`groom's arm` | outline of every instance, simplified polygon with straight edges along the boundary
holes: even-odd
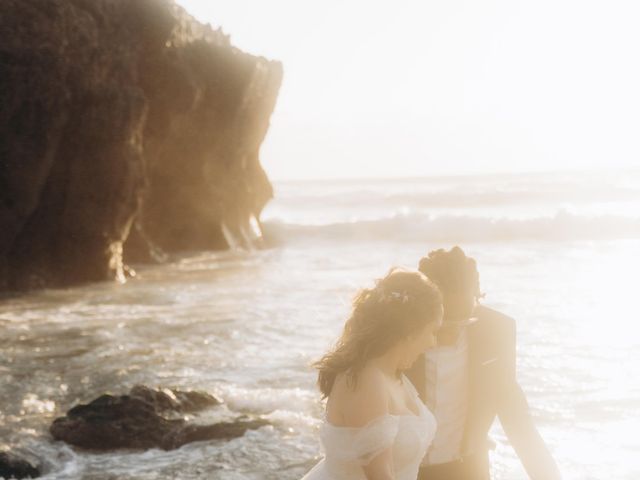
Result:
[[[516,374],[516,334],[515,321],[509,317],[505,324],[503,344],[505,350],[505,381],[498,410],[498,415],[503,428],[529,476],[533,480],[555,480],[561,478],[558,468],[534,424],[525,395],[517,381]]]

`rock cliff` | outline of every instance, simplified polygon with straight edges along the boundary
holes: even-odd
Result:
[[[145,261],[152,259],[151,251],[172,252],[228,248],[230,237],[245,238],[272,194],[271,186],[259,162],[259,148],[266,134],[282,78],[282,64],[244,53],[233,47],[224,32],[198,22],[170,0],[4,0],[0,17],[0,187],[0,291],[113,279],[124,281],[126,268],[124,260]]]

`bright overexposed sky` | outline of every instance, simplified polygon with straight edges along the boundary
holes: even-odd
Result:
[[[640,166],[640,2],[633,0],[178,0],[192,15],[229,33],[233,44],[245,51],[283,61],[285,77],[269,132],[261,151],[262,163],[272,179],[401,176]]]

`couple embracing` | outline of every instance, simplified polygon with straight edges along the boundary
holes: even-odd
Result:
[[[327,399],[325,417],[319,434],[326,455],[302,480],[486,480],[490,479],[488,453],[491,447],[488,432],[497,415],[531,480],[558,480],[560,476],[556,465],[533,424],[525,397],[516,379],[515,324],[513,319],[480,303],[479,277],[475,262],[457,246],[449,251],[435,250],[420,261],[419,271],[393,269],[372,288],[362,290],[354,300],[352,312],[335,347],[316,363],[320,392]]]

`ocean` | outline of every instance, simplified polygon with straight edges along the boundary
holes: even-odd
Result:
[[[458,245],[477,260],[485,303],[517,319],[518,375],[538,428],[568,480],[637,480],[640,476],[640,320],[636,308],[640,270],[640,171],[609,171],[465,176],[383,180],[288,181],[275,183],[276,198],[265,209],[262,220],[267,248],[221,252],[190,252],[158,266],[136,266],[137,276],[123,285],[105,282],[64,289],[45,290],[0,299],[0,445],[42,464],[45,479],[223,479],[299,479],[321,456],[317,433],[323,408],[310,364],[332,344],[349,314],[351,297],[397,264],[413,268],[430,250]],[[52,440],[47,430],[51,422],[77,403],[85,403],[105,392],[124,394],[135,384],[210,391],[225,399],[225,405],[200,415],[199,422],[236,417],[243,414],[260,415],[273,423],[234,440],[197,442],[169,452],[159,450],[88,453]],[[517,480],[527,478],[497,421],[491,433],[498,447],[491,452],[493,480]]]

